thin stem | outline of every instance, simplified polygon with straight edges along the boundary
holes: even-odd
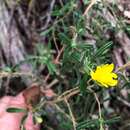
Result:
[[[85,10],[85,13],[84,11],[83,16],[86,16],[87,15],[89,11],[96,2],[96,0],[91,0],[91,2]]]
[[[69,103],[65,97],[64,100],[68,108],[70,115],[72,119],[73,127],[74,130],[76,130],[76,122],[73,114]]]

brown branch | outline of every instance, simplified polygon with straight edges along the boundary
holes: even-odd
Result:
[[[60,64],[60,61],[59,61],[61,54],[62,54],[65,47],[63,46],[58,53],[58,54],[55,60],[54,61],[55,64]]]
[[[89,11],[95,3],[97,1],[95,0],[91,0],[91,2],[85,10],[85,13],[84,11],[83,16],[86,16],[87,15]]]

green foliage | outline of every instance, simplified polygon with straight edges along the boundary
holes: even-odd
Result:
[[[28,57],[27,60],[31,62],[34,68],[34,70],[39,69],[37,67],[42,65],[45,66],[43,65],[47,66],[48,69],[50,74],[54,74],[56,71],[56,67],[54,63],[53,64],[53,59],[52,55],[51,48],[50,49],[48,45],[48,47],[41,44],[38,44],[36,47],[36,55],[35,56],[33,55]]]
[[[26,110],[21,108],[17,108],[11,107],[12,108],[7,108],[6,111],[12,113],[17,113],[22,112],[26,113],[28,111]]]
[[[73,95],[73,91],[68,94],[71,97],[67,98],[70,104],[72,113],[74,116],[77,124],[76,129],[79,130],[84,130],[89,129],[91,130],[104,129],[100,126],[104,126],[106,125],[110,126],[115,123],[121,122],[119,119],[123,117],[113,117],[110,119],[108,115],[114,111],[116,116],[121,114],[117,112],[116,107],[107,106],[107,111],[105,107],[105,102],[109,101],[108,105],[110,104],[114,105],[113,101],[117,100],[116,97],[120,95],[120,91],[125,87],[129,88],[130,79],[125,77],[122,73],[119,76],[120,81],[123,81],[123,83],[119,84],[119,88],[115,88],[111,90],[103,89],[97,84],[92,81],[90,74],[91,71],[95,69],[97,65],[112,63],[113,56],[112,53],[112,49],[118,47],[114,44],[115,40],[112,36],[107,37],[107,32],[117,33],[120,29],[124,29],[130,36],[130,27],[122,23],[119,17],[116,18],[117,22],[115,26],[110,20],[105,19],[104,13],[107,9],[111,12],[112,16],[116,17],[115,12],[117,8],[115,4],[110,5],[105,1],[97,1],[89,10],[85,17],[83,14],[91,2],[90,0],[62,0],[57,4],[55,5],[50,15],[51,15],[52,21],[51,25],[52,26],[48,25],[47,29],[41,31],[40,33],[41,37],[47,39],[47,42],[42,43],[38,43],[35,46],[34,53],[26,58],[26,61],[23,61],[19,64],[14,67],[15,69],[21,64],[26,62],[32,65],[34,70],[33,74],[41,80],[45,80],[35,72],[47,69],[50,76],[48,81],[44,84],[47,85],[52,81],[56,80],[59,82],[55,85],[54,83],[54,90],[58,96],[63,94],[71,90],[80,90],[80,92]],[[59,114],[62,110],[62,117],[58,115],[60,118],[62,123],[59,124],[60,128],[59,130],[72,130],[74,126],[73,125],[72,118],[69,114],[68,109],[61,102],[58,104],[54,104],[61,107],[61,111],[58,109],[56,114]],[[45,107],[41,105],[45,100],[39,103],[42,107],[39,108],[33,116],[34,123],[38,122],[42,122],[42,116],[46,118],[49,114],[40,110]],[[17,108],[10,108],[6,110],[9,112],[23,112],[25,111]],[[21,126],[22,130],[24,130],[24,122],[27,117],[26,114],[22,121]],[[3,70],[7,72],[12,72],[12,69],[6,66]],[[54,62],[62,49],[62,47],[64,48],[58,59],[58,63]],[[108,92],[109,97],[106,101],[104,99],[106,92]],[[66,115],[69,116],[69,120],[62,120]],[[94,95],[95,93],[99,99],[99,103],[98,105],[97,100]],[[99,105],[100,103],[101,107],[101,112],[99,112]],[[93,119],[93,115],[100,118]],[[103,118],[101,114],[105,111],[107,112],[103,114]],[[47,125],[51,125],[48,122]],[[112,112],[108,111],[111,110]]]
[[[9,67],[7,66],[2,69],[2,70],[6,72],[12,72],[12,69]]]
[[[100,120],[98,119],[94,119],[96,120],[89,120],[81,122],[77,125],[77,130],[88,129],[86,128],[90,128],[92,129],[90,130],[95,130],[99,128]],[[105,124],[109,125],[113,123],[119,122],[120,121],[120,117],[114,117],[108,120],[106,120],[102,123],[105,125]],[[94,129],[94,128],[95,128],[96,129]]]
[[[24,126],[27,118],[28,116],[28,114],[25,114],[22,118],[20,125],[20,130],[26,130]]]
[[[83,0],[84,4],[89,4],[90,2],[90,0]]]
[[[104,55],[106,54],[104,53],[107,53],[110,49],[113,44],[111,41],[105,44],[101,47],[98,49],[97,50],[95,54],[95,57],[100,57]]]
[[[87,85],[86,87],[87,78],[88,80],[89,76],[86,74],[84,74],[82,79],[80,81],[80,89],[81,93],[85,94],[86,90]]]

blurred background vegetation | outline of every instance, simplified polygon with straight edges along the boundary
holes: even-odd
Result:
[[[4,35],[6,40],[1,39],[0,42],[0,96],[9,95],[15,95],[25,89],[35,85],[43,92],[47,90],[53,92],[53,96],[45,95],[44,96],[39,93],[39,101],[32,101],[31,105],[33,106],[34,114],[34,119],[38,122],[42,118],[43,122],[41,124],[41,130],[102,130],[130,130],[130,80],[129,78],[130,72],[129,68],[130,64],[129,60],[130,56],[130,0],[16,0],[18,1],[10,0],[11,1],[6,0],[0,5],[4,15],[6,11],[10,15],[8,26],[3,26],[7,30],[11,30],[9,33]],[[101,64],[108,64],[113,62],[115,65],[115,71],[118,75],[119,82],[117,86],[112,88],[105,88],[101,87],[93,81],[91,79],[90,74],[90,70]],[[8,17],[2,17],[2,13],[0,13],[0,18],[5,19]],[[2,24],[6,21],[0,19],[0,23]],[[14,29],[17,30],[17,35],[11,35],[15,33]],[[33,93],[35,96],[35,90],[28,93]],[[28,101],[31,96],[27,96]],[[2,32],[2,26],[0,29]]]

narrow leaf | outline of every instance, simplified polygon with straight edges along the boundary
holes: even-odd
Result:
[[[11,107],[13,108],[7,108],[6,111],[12,113],[18,113],[23,112],[27,112],[27,110],[21,108],[17,108]]]

